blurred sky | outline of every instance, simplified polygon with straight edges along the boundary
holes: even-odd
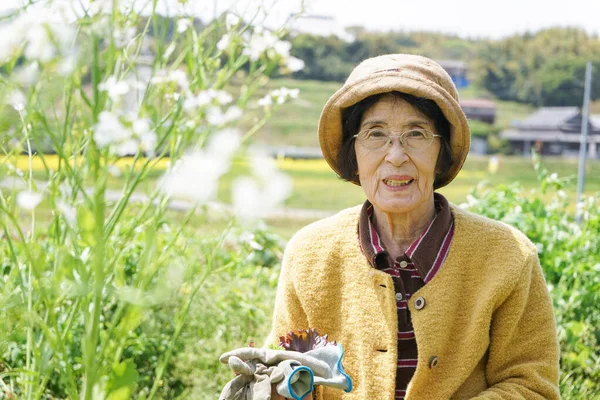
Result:
[[[412,0],[305,0],[305,9],[307,13],[334,17],[339,26],[361,25],[373,30],[423,30],[457,34],[464,37],[490,37],[495,38],[551,26],[575,26],[583,28],[592,33],[600,34],[600,0],[452,0],[428,0],[424,1]],[[273,27],[283,24],[289,14],[300,11],[301,0],[189,0],[183,8],[189,13],[207,19],[214,15],[215,7],[218,13],[233,8],[247,17],[255,14],[258,4],[263,4],[269,15],[265,21],[265,12],[258,11],[258,19]],[[181,7],[178,0],[159,0],[160,8],[178,14]],[[18,4],[23,0],[0,0],[0,11]],[[137,3],[148,3],[149,0],[138,0]]]

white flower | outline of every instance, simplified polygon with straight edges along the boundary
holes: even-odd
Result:
[[[276,99],[277,103],[277,104],[281,104],[285,103],[288,99],[292,98],[293,99],[297,98],[299,94],[299,89],[289,89],[285,87],[281,87],[281,88],[273,90],[269,94],[272,98]]]
[[[241,143],[241,136],[239,130],[230,128],[224,129],[212,136],[207,148],[207,152],[219,154],[223,157],[229,158],[239,147]]]
[[[75,190],[73,186],[67,181],[63,181],[59,186],[59,190],[62,197],[69,199],[73,198],[75,194]]]
[[[283,41],[279,40],[274,44],[273,48],[275,52],[283,58],[285,59],[289,57],[289,55],[291,48],[291,43],[287,41]]]
[[[221,125],[226,122],[224,115],[219,107],[210,107],[207,109],[206,118],[208,123],[212,125]]]
[[[207,89],[199,92],[196,96],[192,95],[186,98],[183,106],[186,111],[195,111],[195,109],[200,107],[204,107],[211,104],[215,99],[218,104],[223,105],[229,104],[233,101],[233,97],[225,91],[221,90]]]
[[[266,209],[263,204],[261,192],[257,182],[251,178],[247,177],[242,177],[234,180],[232,184],[232,201],[233,207],[239,218],[248,219],[262,214]]]
[[[189,81],[186,73],[182,70],[163,70],[158,71],[158,74],[151,79],[152,84],[160,85],[164,84],[175,83],[180,90],[186,92],[189,90]]]
[[[75,56],[72,54],[62,58],[59,62],[57,69],[57,71],[60,75],[65,76],[70,74],[75,68],[77,64],[77,60]]]
[[[64,200],[58,200],[56,203],[56,208],[59,213],[63,216],[70,226],[75,226],[76,220],[76,212],[74,208],[66,203]]]
[[[255,29],[255,30],[249,41],[243,51],[243,54],[247,55],[253,61],[257,61],[263,53],[269,49],[274,48],[277,44],[280,50],[285,50],[285,45],[278,45],[278,40],[271,32]]]
[[[11,24],[7,24],[3,26],[0,26],[0,63],[4,62],[13,57],[20,47],[22,43],[24,32],[18,32],[15,26],[15,22]]]
[[[51,61],[57,54],[65,54],[68,48],[72,46],[75,30],[65,14],[64,9],[58,3],[39,2],[28,7],[15,18],[5,23],[0,28],[0,62],[4,62],[9,58],[15,56],[20,48],[24,48],[24,55],[29,60],[37,60],[43,62]]]
[[[177,21],[177,25],[176,29],[179,34],[183,33],[189,29],[192,25],[192,21],[191,20],[186,18],[182,18]]]
[[[42,194],[30,191],[24,191],[17,194],[16,200],[19,207],[25,210],[32,210],[39,205],[42,199]]]
[[[107,111],[103,111],[99,116],[99,121],[94,130],[94,139],[99,148],[110,147],[114,153],[120,156],[135,155],[140,149],[150,154],[148,155],[153,157],[157,139],[155,132],[151,130],[150,122],[147,119],[139,118],[132,114],[122,118],[126,119],[127,125],[132,124],[130,129],[123,124],[118,116]]]
[[[268,94],[266,95],[260,99],[257,102],[259,106],[268,107],[270,107],[271,106],[273,102],[272,98],[270,94]]]
[[[229,47],[231,40],[231,35],[228,33],[227,33],[222,36],[222,37],[218,42],[216,46],[218,50],[223,51],[224,51]]]
[[[103,148],[111,144],[119,142],[127,139],[131,136],[131,132],[126,129],[115,114],[107,111],[104,111],[100,113],[98,122],[94,128],[94,139],[99,148]]]
[[[169,79],[173,82],[177,83],[177,86],[184,90],[188,90],[190,85],[186,72],[179,69],[174,70],[176,71],[171,71],[169,75]]]
[[[150,125],[147,119],[137,119],[133,122],[132,127],[133,133],[134,133],[139,136],[141,136],[151,131]]]
[[[143,151],[147,152],[149,157],[153,157],[155,154],[157,139],[156,133],[152,132],[147,132],[139,136],[140,143],[140,147]]]
[[[242,115],[242,111],[239,107],[235,106],[229,107],[225,113],[222,112],[221,108],[216,106],[211,106],[206,111],[206,119],[209,124],[217,126],[229,123],[239,119]]]
[[[127,156],[134,155],[139,151],[140,145],[138,141],[132,138],[128,138],[114,145],[114,150],[116,154],[122,157]]]
[[[117,48],[122,48],[130,44],[135,37],[137,33],[136,27],[127,27],[125,28],[116,28],[113,32],[114,41]]]
[[[12,75],[16,82],[22,85],[28,86],[34,84],[39,78],[40,73],[39,66],[38,62],[34,61],[20,68]]]
[[[13,107],[16,111],[22,111],[25,109],[26,99],[24,94],[19,90],[12,90],[8,95],[6,101],[6,103]]]
[[[207,106],[208,105],[212,102],[213,98],[213,97],[210,91],[206,90],[207,91],[202,91],[198,93],[198,94],[195,98],[195,102],[196,106],[201,107]]]
[[[205,149],[186,155],[173,166],[161,179],[159,185],[161,191],[170,197],[187,199],[199,203],[205,202],[214,196],[218,187],[218,182],[220,178],[229,168],[231,157],[240,145],[240,132],[233,129],[224,129],[211,137]]]
[[[254,155],[251,160],[253,174],[260,180],[261,185],[256,181],[248,177],[239,178],[234,181],[232,185],[232,200],[234,209],[239,217],[246,219],[263,215],[267,211],[277,207],[288,197],[292,189],[292,183],[290,178],[278,170],[273,160],[265,155]]]
[[[242,109],[236,106],[231,106],[233,107],[229,107],[227,111],[225,112],[224,117],[225,122],[231,122],[240,119],[242,115]]]
[[[238,25],[240,22],[240,18],[234,14],[228,12],[225,18],[225,21],[227,29],[230,30],[234,27]]]
[[[288,70],[292,72],[296,72],[302,70],[305,66],[305,62],[302,60],[298,58],[291,56],[287,58],[285,66]]]
[[[24,54],[27,59],[37,59],[44,62],[51,60],[56,55],[56,51],[52,42],[48,36],[45,24],[43,25],[34,23],[28,31],[27,37],[28,45],[26,46]]]
[[[282,94],[279,94],[275,97],[277,97],[277,103],[280,105],[285,103],[286,99],[286,95]]]
[[[288,96],[293,99],[295,99],[299,96],[300,90],[297,88],[295,88],[288,91]]]
[[[226,91],[220,90],[215,91],[213,90],[212,92],[213,96],[217,101],[219,104],[224,105],[231,103],[233,101],[233,97],[228,93]]]
[[[166,99],[171,99],[175,101],[178,101],[181,96],[179,93],[169,93],[165,94],[165,96]]]
[[[199,203],[203,203],[213,197],[217,190],[219,177],[226,171],[229,161],[206,152],[200,151],[182,157],[171,170],[164,175],[159,184],[161,191],[170,197],[187,199]]]
[[[182,105],[184,110],[189,113],[195,112],[199,105],[198,102],[198,98],[199,97],[191,95],[193,96],[186,97]]]
[[[9,163],[5,164],[9,170],[13,172],[18,176],[22,178],[24,177],[24,174],[22,170]]]
[[[121,97],[126,94],[130,91],[130,87],[129,83],[123,80],[119,80],[114,76],[110,76],[106,81],[98,85],[98,89],[101,91],[107,91],[108,95],[113,102],[117,102]]]

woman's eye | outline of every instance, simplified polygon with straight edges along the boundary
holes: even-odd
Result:
[[[387,136],[385,132],[378,130],[371,130],[373,131],[369,131],[369,133],[368,137],[373,138],[383,138]]]
[[[406,137],[409,138],[417,139],[421,139],[426,137],[426,135],[424,131],[414,130],[415,131],[410,131],[406,133]]]

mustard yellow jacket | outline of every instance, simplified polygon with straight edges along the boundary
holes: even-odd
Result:
[[[412,296],[408,303],[418,347],[417,369],[407,389],[406,400],[471,399],[558,399],[559,352],[552,306],[534,245],[522,233],[507,225],[465,211],[452,205],[455,224],[455,234],[445,263],[431,281]],[[290,241],[285,251],[276,298],[272,330],[266,343],[279,343],[278,337],[291,330],[313,328],[342,344],[345,351],[343,365],[354,382],[351,393],[319,387],[316,394],[318,399],[394,399],[397,352],[397,317],[394,287],[390,276],[371,267],[360,250],[357,233],[360,206],[351,208],[301,229]],[[414,302],[419,298],[424,299],[424,307],[416,310]]]

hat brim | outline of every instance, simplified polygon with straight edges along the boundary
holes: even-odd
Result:
[[[321,150],[330,167],[340,176],[337,161],[342,142],[342,114],[343,110],[372,95],[396,91],[432,100],[437,104],[450,124],[450,146],[453,161],[451,166],[436,182],[435,189],[445,186],[455,178],[461,169],[466,159],[470,145],[470,131],[467,119],[458,102],[438,84],[415,74],[405,74],[395,71],[384,71],[373,74],[354,82],[350,85],[345,85],[335,93],[327,102],[321,114],[318,131]]]

